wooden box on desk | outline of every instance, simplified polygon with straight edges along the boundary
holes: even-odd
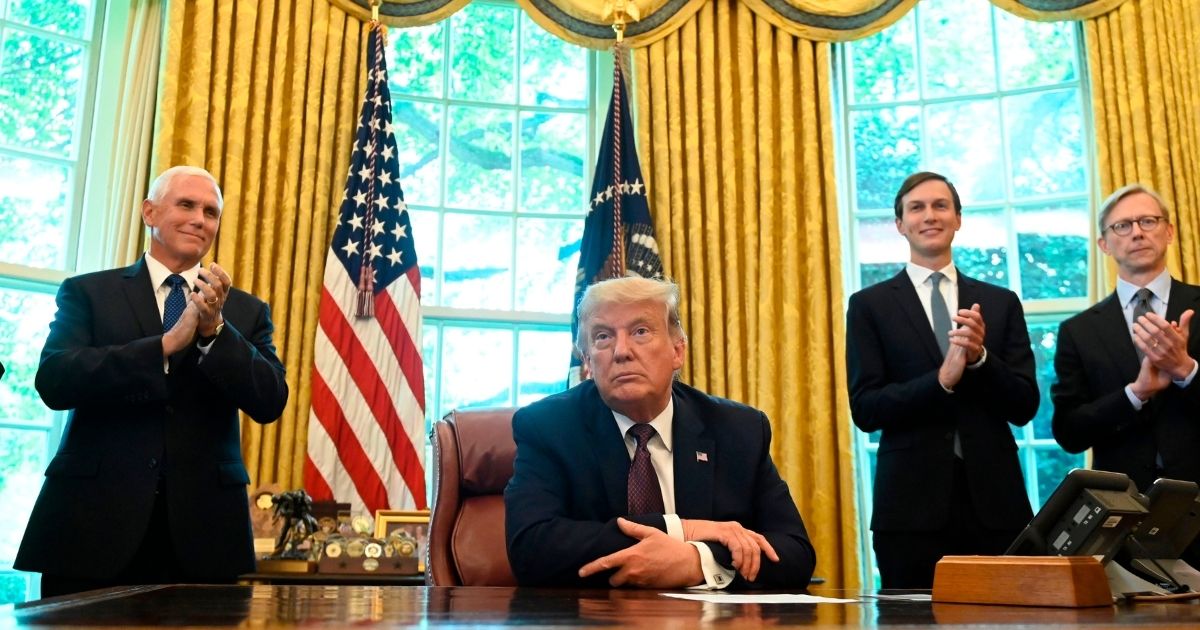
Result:
[[[323,574],[343,574],[366,575],[376,574],[389,575],[416,575],[420,573],[418,569],[418,559],[412,556],[398,557],[381,557],[372,559],[361,557],[349,557],[345,555],[335,557],[323,556],[318,563],[317,572]],[[374,562],[364,562],[368,560],[374,560]]]
[[[932,599],[936,602],[1036,606],[1069,607],[1110,606],[1113,600],[1104,569],[1099,560],[1090,556],[1069,556],[1055,557],[1033,556],[945,556],[936,566]]]

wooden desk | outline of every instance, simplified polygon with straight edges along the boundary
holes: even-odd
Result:
[[[0,611],[0,626],[113,626],[191,626],[195,627],[309,625],[344,627],[417,625],[516,626],[627,626],[665,630],[713,624],[738,628],[770,625],[864,627],[892,625],[936,625],[1013,624],[1061,628],[1081,626],[1118,625],[1130,627],[1200,627],[1200,602],[1125,605],[1075,610],[942,604],[870,600],[849,604],[708,604],[662,597],[653,592],[625,590],[518,589],[498,587],[348,586],[215,586],[179,585],[117,588],[37,601]],[[815,587],[814,594],[837,596],[845,593]]]

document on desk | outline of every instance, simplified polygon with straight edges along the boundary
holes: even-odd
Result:
[[[663,596],[694,601],[735,604],[752,603],[764,603],[768,604],[787,603],[855,603],[859,601],[855,599],[843,599],[815,596],[804,594],[724,594],[662,593]]]

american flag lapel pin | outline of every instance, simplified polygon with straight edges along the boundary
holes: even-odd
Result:
[[[697,462],[708,462],[708,455],[706,452],[696,451],[695,453]]]

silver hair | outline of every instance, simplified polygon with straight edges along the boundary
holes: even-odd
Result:
[[[625,277],[603,280],[588,287],[582,297],[577,311],[579,326],[575,343],[577,349],[582,356],[587,356],[590,333],[591,320],[599,308],[606,305],[652,301],[663,305],[666,311],[670,337],[674,341],[682,340],[686,342],[686,335],[682,326],[679,310],[680,295],[678,286],[673,281],[653,279],[631,274]]]
[[[1119,188],[1111,194],[1101,203],[1098,215],[1098,226],[1102,233],[1106,227],[1105,222],[1117,204],[1126,197],[1140,193],[1147,194],[1155,200],[1165,218],[1170,222],[1170,214],[1166,203],[1158,193],[1143,184],[1137,183],[1132,183]]]
[[[177,176],[196,176],[205,178],[212,182],[216,193],[218,209],[223,209],[223,196],[220,186],[212,174],[203,168],[184,165],[178,165],[167,169],[154,179],[149,188],[147,199],[154,203],[160,203]]]

